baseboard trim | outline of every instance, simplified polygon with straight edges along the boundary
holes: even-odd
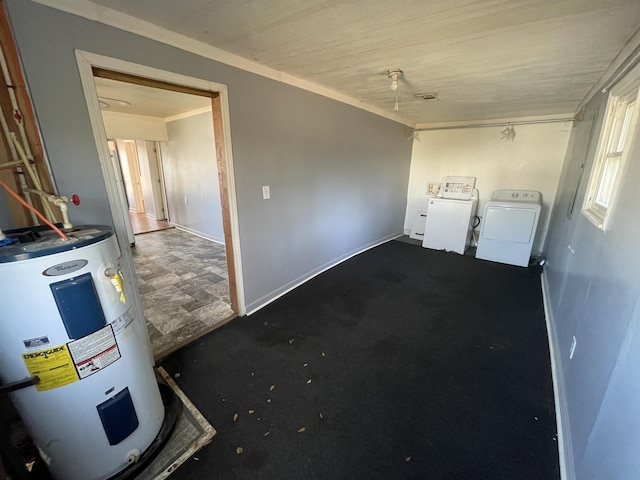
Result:
[[[171,222],[169,222],[172,226],[179,230],[181,230],[191,234],[210,241],[224,245],[224,241],[220,239],[211,236],[190,228]]]
[[[261,309],[303,284],[320,274],[353,257],[370,249],[402,236],[402,233],[396,233],[385,237],[339,257],[305,274],[286,284],[280,288],[275,290],[246,306],[247,310],[247,315],[251,315]]]
[[[570,430],[569,414],[564,379],[562,372],[562,360],[557,335],[554,325],[556,324],[549,302],[549,286],[546,271],[542,271],[541,280],[545,318],[548,337],[553,384],[556,419],[557,426],[560,473],[562,480],[576,480],[572,444]]]

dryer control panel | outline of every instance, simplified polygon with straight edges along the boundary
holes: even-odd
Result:
[[[540,192],[531,190],[520,190],[505,189],[501,190],[496,190],[493,194],[491,200],[506,201],[524,202],[537,203],[541,202],[542,195]]]

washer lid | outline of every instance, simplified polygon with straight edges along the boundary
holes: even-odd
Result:
[[[48,227],[33,227],[24,229],[4,231],[7,237],[18,239],[29,231],[37,233],[35,240],[22,243],[15,243],[0,247],[0,263],[7,263],[51,255],[79,248],[99,242],[113,235],[112,227],[100,225],[86,225],[77,227],[70,231],[63,232],[68,236],[67,240],[62,239],[59,235]]]

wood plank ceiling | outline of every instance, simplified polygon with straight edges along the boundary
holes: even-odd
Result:
[[[399,67],[404,73],[399,82],[399,114],[413,124],[455,121],[478,120],[572,113],[640,25],[640,2],[636,0],[320,0],[136,0],[91,0],[97,4],[125,13],[262,64],[331,89],[378,108],[392,110],[395,100],[386,71]],[[427,92],[437,92],[440,101],[426,103],[413,95]]]

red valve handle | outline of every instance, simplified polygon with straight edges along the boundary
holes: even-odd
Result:
[[[72,203],[77,206],[80,205],[80,197],[76,194],[74,194],[71,199]]]

